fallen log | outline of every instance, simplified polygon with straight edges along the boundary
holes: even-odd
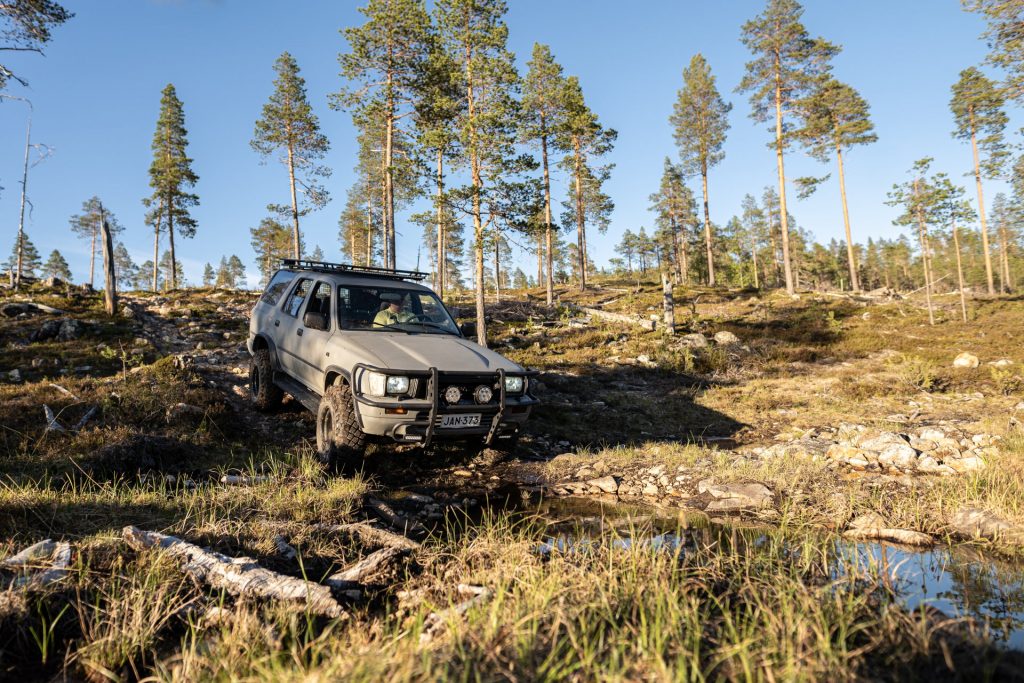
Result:
[[[887,541],[909,546],[926,547],[936,544],[934,538],[924,533],[901,529],[871,527],[869,528],[856,528],[848,530],[842,535],[846,538],[857,540],[872,540]]]
[[[367,577],[373,574],[385,566],[393,562],[409,551],[393,547],[387,547],[373,553],[351,566],[328,577],[326,582],[329,586],[333,582],[348,582],[361,583]]]
[[[423,527],[420,523],[414,520],[410,520],[399,514],[385,502],[375,498],[370,497],[366,499],[366,506],[386,522],[394,528],[404,531],[422,531]]]
[[[267,598],[300,604],[314,614],[335,618],[347,616],[342,607],[334,598],[329,588],[316,583],[284,575],[265,569],[249,558],[235,558],[202,548],[173,536],[126,526],[122,532],[123,540],[134,549],[158,549],[177,560],[182,561],[182,569],[199,580],[238,596]]]
[[[420,543],[405,536],[372,525],[366,522],[355,522],[340,524],[315,524],[310,526],[316,530],[328,533],[339,533],[357,537],[361,541],[369,545],[411,550],[415,550],[420,547]]]
[[[70,565],[72,557],[71,547],[69,543],[63,542],[57,543],[50,539],[46,539],[30,546],[15,555],[5,559],[2,563],[3,567],[25,571],[42,569],[15,579],[11,586],[22,587],[39,588],[64,578],[67,574],[67,569]]]
[[[594,308],[580,308],[581,312],[591,317],[616,323],[637,326],[649,331],[654,331],[657,326],[657,322],[643,317],[621,314]]]
[[[460,617],[473,607],[487,602],[493,597],[493,592],[488,588],[480,586],[473,586],[461,584],[457,586],[458,593],[474,595],[473,597],[447,609],[430,613],[424,623],[424,629],[419,638],[420,645],[427,644],[442,632],[445,626],[454,619]]]

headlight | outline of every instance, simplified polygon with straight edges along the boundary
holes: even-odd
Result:
[[[405,376],[388,376],[386,383],[386,393],[390,395],[399,395],[408,393],[410,384],[409,378]]]
[[[524,377],[518,376],[505,376],[505,392],[515,394],[521,393],[526,389],[526,381]]]
[[[364,391],[367,395],[377,397],[383,397],[385,394],[385,387],[388,377],[382,373],[372,372],[366,373],[366,384]]]
[[[380,373],[371,371],[365,374],[366,381],[364,389],[364,393],[370,396],[377,397],[383,397],[387,395],[400,395],[409,393],[410,381],[408,377],[404,376],[390,376]]]

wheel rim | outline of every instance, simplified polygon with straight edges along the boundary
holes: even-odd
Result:
[[[330,447],[334,441],[333,436],[333,418],[331,410],[329,409],[323,412],[321,423],[321,433],[323,436],[323,443],[325,449]]]

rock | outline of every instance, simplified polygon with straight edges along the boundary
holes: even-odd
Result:
[[[969,368],[971,369],[979,367],[980,362],[977,356],[974,355],[967,352],[963,352],[956,357],[953,362],[953,367],[962,368]]]
[[[198,420],[204,416],[204,410],[197,406],[179,402],[171,405],[167,408],[165,416],[168,424],[176,424]]]
[[[590,480],[585,483],[600,490],[605,493],[616,493],[619,487],[619,483],[615,477],[609,475]]]
[[[474,475],[471,471],[464,469],[457,469],[453,471],[454,476],[465,477],[471,477]]]
[[[984,468],[985,464],[983,459],[974,455],[971,455],[959,458],[951,458],[943,462],[958,473],[965,473],[979,470]]]
[[[34,342],[47,341],[54,338],[59,334],[61,326],[61,320],[57,319],[55,320],[47,320],[35,331],[30,336],[30,341]]]
[[[870,512],[860,515],[849,522],[849,528],[854,529],[870,529],[885,528],[886,524],[885,520],[878,512]]]
[[[653,483],[647,483],[642,490],[642,495],[647,496],[654,497],[659,495],[660,491],[659,487]]]
[[[575,475],[577,479],[586,481],[587,480],[592,479],[598,476],[598,473],[590,467],[584,467],[578,471]]]
[[[85,332],[85,325],[80,321],[73,319],[62,319],[57,336],[58,340],[63,341],[68,341],[78,339]]]
[[[693,348],[706,348],[709,344],[707,337],[701,333],[692,333],[681,336],[679,341],[682,346]]]
[[[724,330],[717,332],[714,336],[714,340],[716,344],[723,346],[735,345],[740,343],[740,339],[733,333],[729,331]]]
[[[22,381],[22,377],[19,369],[13,369],[7,373],[9,381],[17,383]]]
[[[923,439],[914,436],[910,436],[910,446],[917,451],[924,452],[928,452],[936,450],[938,448],[938,444],[934,441]]]
[[[830,459],[845,462],[855,458],[864,459],[864,451],[856,447],[837,443],[831,446],[826,453],[826,457]]]
[[[938,443],[946,439],[945,433],[937,429],[931,428],[925,428],[919,431],[919,435],[920,439],[932,441]]]
[[[1013,365],[1013,361],[1008,359],[1001,359],[996,361],[991,361],[987,364],[995,367],[1002,368],[1007,367]]]
[[[908,469],[916,465],[917,459],[917,453],[908,443],[892,443],[882,450],[878,456],[878,462],[883,465],[894,466],[903,469]]]
[[[879,453],[894,445],[908,445],[907,440],[899,434],[888,432],[875,433],[869,432],[865,432],[853,440],[854,444],[864,450],[870,451],[874,451]]]
[[[939,463],[936,459],[929,455],[922,455],[918,460],[916,466],[919,472],[929,474],[938,473],[942,470]]]
[[[645,354],[642,354],[636,357],[636,363],[642,366],[650,368],[650,367],[654,367],[657,365],[651,359],[649,355]]]
[[[739,508],[759,508],[768,506],[772,503],[773,494],[771,490],[762,484],[754,482],[753,483],[712,485],[706,486],[706,491],[716,499],[733,501],[726,507],[717,506],[713,509],[709,507],[712,511],[723,511],[727,509],[739,509],[734,506],[739,504]]]
[[[994,539],[1007,533],[1012,528],[1009,522],[994,513],[978,508],[965,508],[952,515],[948,520],[949,525],[954,533],[960,536],[968,538],[981,538]]]
[[[708,513],[719,512],[736,512],[750,509],[752,506],[740,499],[737,498],[713,499],[703,510]]]

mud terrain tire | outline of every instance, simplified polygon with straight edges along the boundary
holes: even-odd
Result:
[[[328,388],[320,402],[316,420],[317,451],[322,462],[330,466],[337,466],[341,460],[363,457],[366,445],[366,437],[357,422],[351,388],[346,384],[337,384]]]
[[[281,404],[283,397],[283,391],[273,383],[273,372],[270,353],[269,349],[257,349],[250,362],[249,383],[250,401],[257,410],[263,412],[269,412],[278,408]]]

